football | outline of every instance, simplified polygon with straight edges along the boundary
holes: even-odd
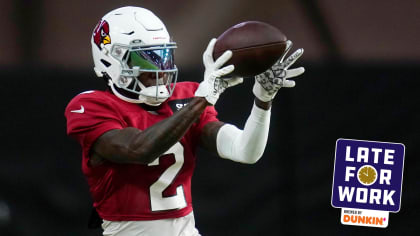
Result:
[[[218,37],[213,52],[214,61],[227,50],[231,50],[233,53],[232,58],[225,64],[228,65],[232,64],[236,67],[232,75],[244,77],[252,77],[264,72],[276,62],[285,51],[287,38],[278,28],[266,23],[258,21],[246,21],[233,26],[228,29]]]

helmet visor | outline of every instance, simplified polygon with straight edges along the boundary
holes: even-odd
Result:
[[[151,70],[149,71],[164,70],[171,70],[175,69],[174,58],[174,48],[161,48],[159,49],[149,49],[151,50],[146,49],[131,51],[129,52],[127,64],[131,68],[135,67],[139,67],[141,71],[145,71]]]

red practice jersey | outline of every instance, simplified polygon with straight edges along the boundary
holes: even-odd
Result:
[[[192,212],[191,179],[195,165],[195,152],[202,128],[207,122],[217,121],[217,113],[213,106],[208,106],[200,117],[179,141],[161,156],[148,165],[136,164],[120,164],[107,162],[95,167],[89,165],[89,152],[92,145],[99,136],[112,129],[122,129],[128,127],[133,127],[143,130],[168,117],[187,104],[193,97],[198,84],[191,82],[181,82],[176,85],[173,95],[153,113],[147,111],[139,105],[123,101],[108,91],[90,91],[82,93],[73,98],[64,112],[67,119],[67,133],[78,141],[82,148],[82,171],[87,179],[95,207],[102,218],[111,221],[122,221],[151,220],[182,217]]]

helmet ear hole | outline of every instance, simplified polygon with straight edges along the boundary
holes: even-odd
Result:
[[[110,65],[112,64],[107,61],[103,59],[99,60],[103,63],[102,64],[106,65],[104,66],[107,67],[112,66]]]

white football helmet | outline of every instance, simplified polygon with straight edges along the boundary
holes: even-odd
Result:
[[[123,7],[114,10],[105,15],[96,26],[93,33],[91,41],[95,72],[98,77],[106,76],[109,85],[113,93],[122,100],[133,103],[145,103],[156,107],[166,100],[171,96],[176,84],[178,71],[174,63],[174,50],[176,47],[176,43],[172,42],[164,24],[159,18],[150,11],[146,9],[138,7]],[[141,73],[155,73],[156,85],[147,87],[138,79]]]

